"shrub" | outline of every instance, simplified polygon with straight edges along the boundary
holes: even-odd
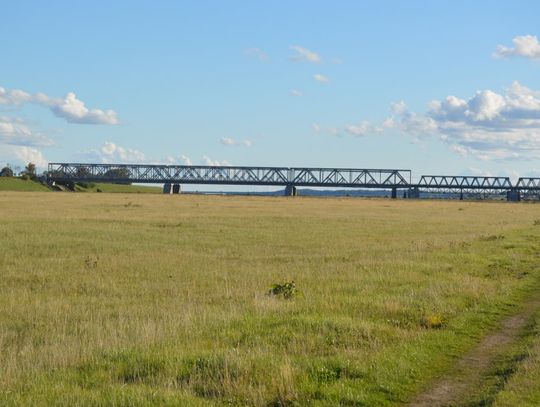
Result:
[[[285,299],[290,299],[296,296],[301,293],[297,289],[294,281],[290,281],[292,282],[287,282],[280,284],[279,283],[273,284],[267,294],[272,296],[281,297]]]
[[[421,323],[421,326],[427,329],[439,329],[443,327],[446,323],[445,319],[439,314],[427,314],[422,317]]]

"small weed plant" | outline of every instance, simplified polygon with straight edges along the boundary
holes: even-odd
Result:
[[[427,329],[439,329],[444,327],[446,323],[445,319],[439,314],[427,314],[422,318],[421,322],[421,326]]]
[[[281,284],[279,283],[273,284],[267,294],[271,296],[279,297],[285,299],[291,299],[299,295],[300,291],[296,287],[294,280],[290,282],[286,282]]]

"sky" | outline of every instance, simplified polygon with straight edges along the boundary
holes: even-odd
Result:
[[[540,176],[540,3],[536,1],[254,1],[68,1],[0,1],[0,165],[22,166],[31,160],[43,171],[48,162],[142,163],[411,169],[416,178],[423,174]]]

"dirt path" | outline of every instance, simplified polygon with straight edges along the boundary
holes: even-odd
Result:
[[[467,404],[467,396],[474,394],[474,390],[477,389],[497,358],[522,334],[535,312],[540,309],[540,297],[538,293],[534,298],[525,303],[516,314],[504,319],[498,330],[486,336],[483,340],[464,356],[458,360],[450,373],[439,380],[430,388],[415,399],[410,405],[415,407],[430,406],[457,406]]]

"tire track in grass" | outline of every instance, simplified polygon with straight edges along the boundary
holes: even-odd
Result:
[[[485,337],[471,350],[457,361],[450,372],[445,376],[436,381],[434,385],[416,397],[410,405],[416,407],[439,406],[457,406],[486,405],[485,402],[474,402],[478,395],[478,391],[483,389],[487,380],[500,359],[526,333],[527,327],[536,312],[540,310],[540,293],[537,289],[534,296],[519,307],[518,312],[503,319],[498,329]]]

